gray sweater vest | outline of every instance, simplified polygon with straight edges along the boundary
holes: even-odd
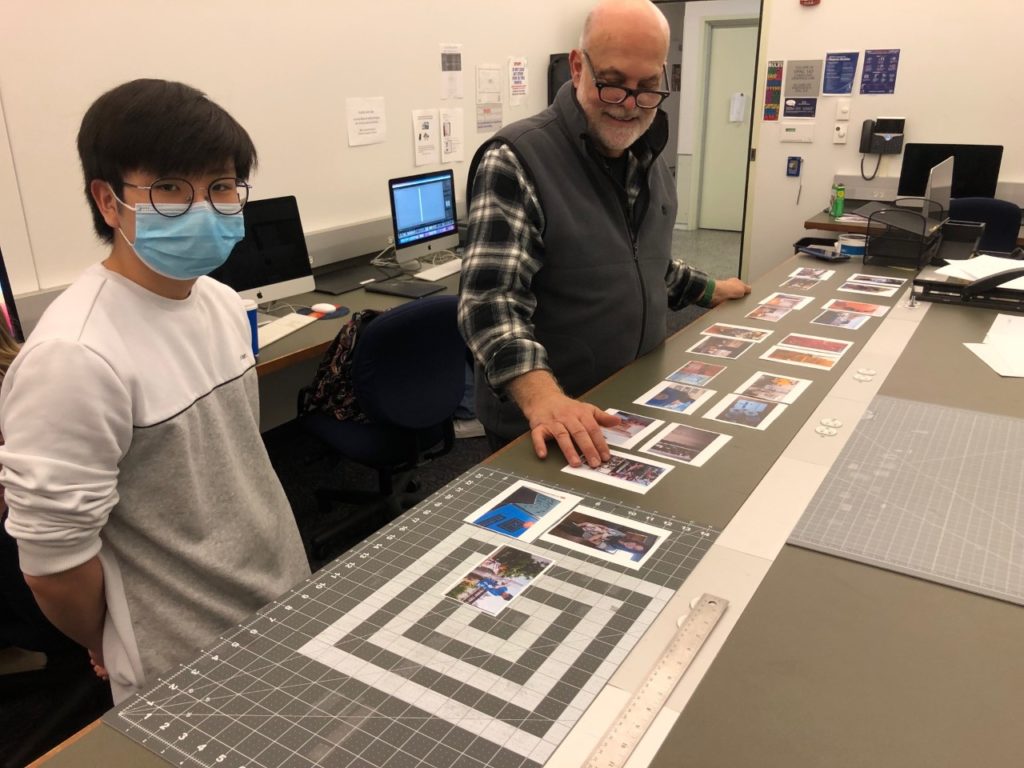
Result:
[[[537,115],[506,126],[477,151],[470,168],[469,190],[483,151],[502,142],[513,150],[536,188],[544,214],[542,268],[535,274],[531,288],[538,302],[533,321],[536,340],[545,347],[553,374],[569,396],[576,398],[616,371],[663,342],[666,331],[667,295],[665,279],[671,256],[672,232],[676,215],[675,181],[660,154],[667,140],[667,117],[659,111],[651,128],[638,140],[649,144],[655,157],[646,175],[644,189],[630,214],[624,190],[612,177],[586,137],[586,121],[570,82],[561,87],[552,106]],[[529,427],[518,408],[506,397],[492,391],[479,375],[477,382],[477,415],[488,429],[506,438],[516,437]]]

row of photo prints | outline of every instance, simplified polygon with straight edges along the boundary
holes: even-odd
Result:
[[[562,472],[643,494],[651,489],[679,464],[701,468],[731,439],[730,435],[609,407],[621,422],[615,427],[602,429],[612,457],[597,468],[564,466]],[[767,430],[810,385],[811,380],[759,370],[730,393],[718,400],[703,414],[706,419],[757,430]],[[632,402],[647,407],[679,415],[694,415],[719,394],[708,386],[727,366],[692,358]],[[771,346],[765,345],[759,358],[770,362],[830,371],[853,345],[852,341],[802,333],[788,333]],[[718,322],[701,331],[702,338],[686,351],[695,355],[724,359],[736,359],[774,335],[773,331],[750,326]],[[858,330],[873,317],[881,317],[889,310],[886,306],[849,299],[835,298],[827,300],[810,323],[849,330]],[[814,297],[776,291],[765,298],[746,318],[774,322],[811,304]],[[903,279],[856,273],[838,287],[840,291],[891,296],[907,281]],[[805,291],[834,276],[835,270],[803,267],[792,272],[779,287]],[[622,449],[640,452],[643,457],[626,453]]]

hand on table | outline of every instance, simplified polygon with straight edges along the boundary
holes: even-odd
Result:
[[[97,677],[105,681],[109,679],[109,675],[104,665],[102,651],[97,651],[89,650],[90,663],[91,663],[93,670]]]
[[[715,286],[711,301],[711,306],[715,306],[727,300],[737,299],[742,298],[751,292],[751,287],[739,278],[731,278],[723,280],[717,280]]]

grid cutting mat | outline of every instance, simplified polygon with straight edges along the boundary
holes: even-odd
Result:
[[[716,538],[718,531],[595,497],[584,498],[585,505],[665,529],[671,533],[638,572],[541,541],[528,544],[464,523],[463,519],[521,478],[482,466],[473,469],[229,633],[202,655],[105,716],[106,722],[175,765],[248,767],[343,766],[467,768],[540,766],[546,761]],[[503,544],[554,559],[554,564],[496,618],[443,596],[456,578]]]
[[[793,531],[789,543],[1024,605],[1024,420],[880,396],[875,398]]]

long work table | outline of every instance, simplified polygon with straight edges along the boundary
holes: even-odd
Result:
[[[104,720],[46,758],[46,768],[85,765],[196,765],[580,766],[638,687],[695,599],[708,592],[730,603],[629,762],[629,766],[1017,766],[1024,751],[1024,734],[1016,721],[1024,678],[1024,608],[1013,603],[786,543],[795,527],[842,464],[839,456],[885,401],[1018,420],[1024,417],[1021,381],[1000,378],[961,344],[982,340],[997,313],[982,309],[905,302],[911,272],[838,264],[831,278],[803,291],[778,287],[794,269],[824,264],[795,256],[756,282],[750,297],[718,307],[588,393],[587,401],[729,435],[730,440],[701,467],[678,464],[644,495],[566,474],[559,456],[537,459],[528,440],[518,440],[366,542],[362,553],[346,555],[224,639],[245,643],[243,632],[279,633],[292,605],[323,583],[328,591],[352,578],[380,593],[365,599],[381,611],[398,602],[412,610],[424,595],[402,598],[388,585],[386,560],[377,572],[359,564],[395,548],[470,487],[501,475],[578,495],[607,510],[631,510],[682,539],[699,530],[709,537],[679,580],[669,573],[656,588],[635,571],[589,561],[572,572],[548,572],[544,595],[558,583],[615,582],[589,610],[616,614],[590,638],[580,636],[580,606],[557,597],[514,629],[476,619],[445,638],[438,634],[459,615],[436,603],[405,630],[401,644],[418,669],[404,681],[347,660],[342,628],[377,615],[363,604],[332,612],[336,646],[324,648],[320,660],[342,659],[328,680],[357,677],[366,698],[324,691],[316,729],[282,761],[262,763],[228,751],[220,762],[153,737],[153,753]],[[708,408],[759,371],[811,380],[809,387],[765,430],[703,418]],[[674,414],[633,403],[687,360],[722,363],[727,367],[707,385],[717,396],[693,414]],[[764,361],[759,356],[789,332],[849,341],[853,345],[830,371]],[[706,358],[688,351],[713,322],[770,330],[771,336],[737,359]],[[406,569],[429,576],[442,539],[473,537],[479,529],[445,527],[436,519],[407,546]],[[854,330],[811,324],[825,301],[836,298],[887,305],[889,311]],[[1010,581],[1022,584],[1024,531],[1018,526],[993,530],[990,543]],[[837,292],[838,285],[853,271],[908,280],[892,299]],[[522,681],[488,654],[506,652],[499,639],[529,627],[534,635],[564,639],[533,646],[520,658]],[[492,693],[466,703],[447,680],[428,668],[435,655],[451,654],[456,642],[463,686],[490,684]],[[773,324],[744,317],[776,291],[811,296],[811,303]],[[536,679],[554,667],[566,670],[550,690],[578,689],[584,708],[543,698],[532,712]],[[282,652],[273,690],[285,711],[295,705],[292,655]],[[166,718],[185,745],[195,742],[184,715],[154,704],[153,717]],[[931,481],[934,498],[956,494],[969,506],[979,489]],[[612,643],[594,667],[574,649]],[[955,464],[962,443],[954,438],[934,450]],[[279,717],[252,705],[236,715],[258,714],[268,731]],[[892,479],[866,473],[864,493],[887,487]],[[391,707],[382,687],[406,703],[416,695],[419,709]],[[211,668],[209,651],[189,666],[201,679]],[[521,721],[502,717],[497,697],[524,714]],[[653,604],[656,614],[641,630],[629,626]],[[1019,507],[1024,484],[1011,477],[1008,492]],[[535,718],[546,706],[551,722],[534,733]],[[871,515],[905,501],[894,492]],[[182,680],[184,670],[161,685],[154,698]],[[136,705],[137,728],[145,729],[142,704]],[[991,454],[1021,449],[993,444]],[[640,592],[656,601],[632,603]]]

